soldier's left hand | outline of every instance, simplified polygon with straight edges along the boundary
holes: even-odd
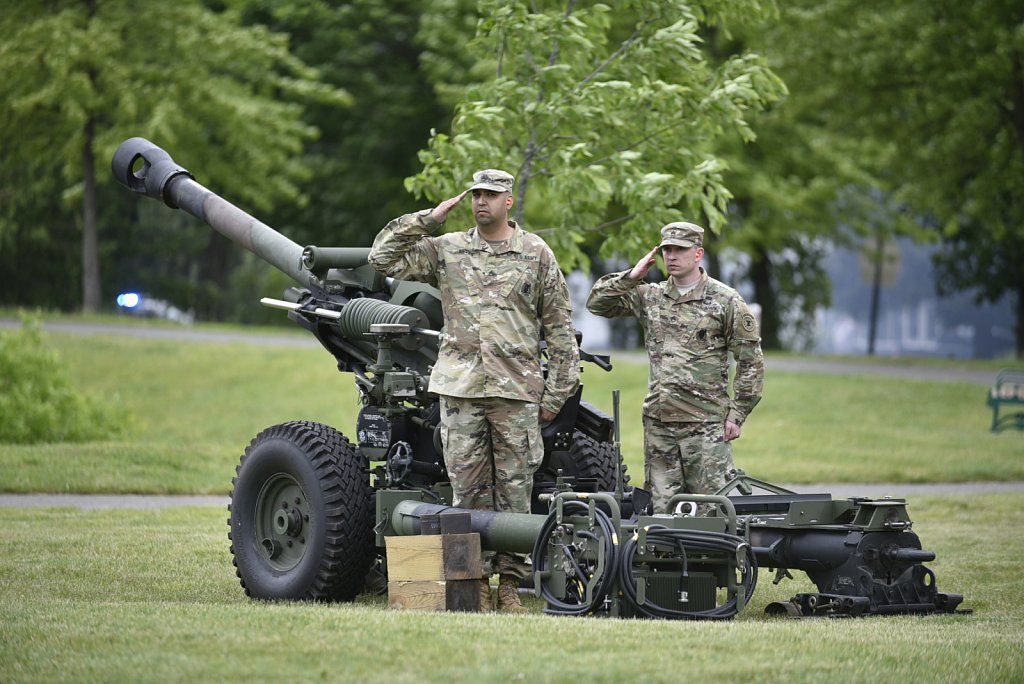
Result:
[[[542,407],[539,410],[539,422],[542,424],[546,424],[551,422],[557,417],[557,413],[555,413]]]
[[[729,420],[725,422],[725,441],[731,441],[740,437],[741,435],[741,427]]]

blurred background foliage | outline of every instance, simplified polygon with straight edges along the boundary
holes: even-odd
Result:
[[[710,227],[709,271],[718,275],[720,254],[731,253],[762,312],[762,335],[767,349],[789,344],[781,330],[805,328],[833,295],[823,259],[828,244],[881,245],[894,238],[933,242],[940,291],[1014,302],[1017,355],[1024,351],[1024,8],[1010,0],[909,0],[899,3],[860,3],[848,0],[642,0],[606,4],[545,0],[183,0],[172,4],[120,0],[25,0],[0,12],[0,228],[0,304],[85,312],[114,309],[114,295],[127,289],[152,293],[205,320],[264,322],[284,320],[256,303],[287,285],[278,275],[188,216],[136,198],[117,186],[108,169],[113,150],[125,137],[145,136],[166,149],[202,183],[303,245],[367,245],[387,219],[432,204],[462,188],[471,169],[502,165],[518,174],[517,215],[553,245],[565,269],[578,266],[599,272],[642,255],[665,219],[683,214]]]

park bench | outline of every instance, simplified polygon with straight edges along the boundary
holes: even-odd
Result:
[[[1009,427],[1015,427],[1020,430],[1024,428],[1024,369],[1003,369],[998,372],[996,382],[990,390],[987,402],[992,408],[993,412],[991,431],[996,432]],[[1001,416],[1000,409],[1008,410]]]

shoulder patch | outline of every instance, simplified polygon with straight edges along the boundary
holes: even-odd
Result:
[[[756,322],[752,314],[748,313],[744,313],[741,320],[741,325],[743,329],[747,332],[753,332],[756,328]]]

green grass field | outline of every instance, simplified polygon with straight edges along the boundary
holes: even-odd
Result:
[[[722,623],[553,617],[542,615],[540,601],[528,597],[529,615],[393,612],[379,596],[344,605],[270,604],[246,600],[234,576],[226,541],[226,512],[213,506],[155,511],[0,510],[5,552],[0,557],[0,680],[7,682],[159,681],[572,682],[668,682],[691,681],[820,682],[936,681],[1020,682],[1024,676],[1024,595],[1018,580],[1020,559],[1024,557],[1024,498],[1014,493],[971,497],[921,497],[910,508],[925,546],[939,555],[932,564],[940,590],[964,594],[973,615],[793,620],[763,617],[764,605],[813,588],[802,573],[776,587],[764,570],[752,604],[734,621]]]
[[[775,587],[764,570],[753,602],[737,620],[724,623],[558,618],[543,615],[540,600],[527,598],[531,613],[522,616],[411,613],[388,610],[382,597],[366,597],[347,605],[267,604],[245,598],[234,575],[227,544],[227,511],[216,507],[152,510],[0,509],[0,682],[167,681],[564,682],[655,682],[744,680],[757,682],[1024,681],[1024,590],[1017,578],[1024,553],[1024,494],[1013,494],[928,496],[910,500],[909,511],[924,545],[939,555],[932,564],[941,591],[963,593],[972,615],[793,621],[763,617],[764,605],[814,588],[802,573]],[[350,433],[359,404],[350,377],[337,372],[329,355],[317,348],[292,348],[51,334],[46,339],[60,352],[77,387],[117,404],[129,422],[128,434],[115,441],[80,444],[0,445],[0,491],[227,494],[239,455],[253,435],[270,425],[299,417],[322,421]],[[860,377],[768,372],[766,393],[735,447],[737,464],[759,478],[783,482],[945,482],[1024,479],[1024,433],[990,434],[984,386]],[[611,413],[611,390],[621,389],[623,449],[635,483],[642,481],[642,437],[638,413],[646,382],[645,364],[620,362],[609,375],[588,364],[584,377],[588,401]]]
[[[351,435],[359,405],[351,375],[338,373],[329,354],[318,348],[50,334],[46,338],[61,354],[77,387],[119,405],[130,430],[116,441],[79,444],[0,445],[0,490],[12,492],[102,492],[227,494],[236,462],[249,441],[264,427],[298,418],[321,421]],[[986,388],[980,385],[902,380],[878,376],[772,372],[769,357],[765,394],[734,446],[736,464],[755,477],[776,482],[947,482],[1024,480],[1024,432],[989,433],[991,411],[985,404]],[[612,414],[612,390],[621,391],[622,450],[634,484],[641,484],[643,441],[640,408],[646,389],[647,363],[614,360],[614,370],[607,374],[591,364],[584,364],[585,400]]]

